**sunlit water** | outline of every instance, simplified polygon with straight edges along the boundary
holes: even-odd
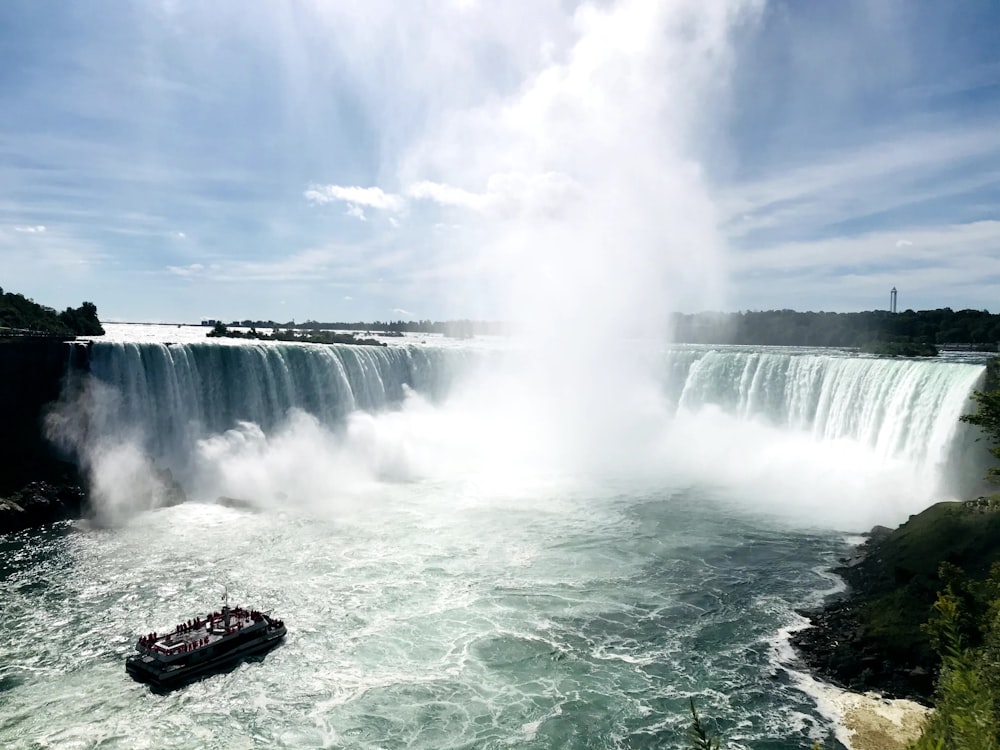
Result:
[[[536,748],[683,747],[688,697],[694,696],[704,715],[715,718],[730,747],[808,748],[810,738],[826,737],[827,723],[776,663],[773,642],[779,629],[797,620],[792,608],[814,602],[830,582],[820,574],[845,547],[840,535],[801,532],[732,512],[696,489],[653,496],[599,492],[589,496],[552,496],[540,488],[522,497],[487,497],[466,486],[396,487],[335,519],[253,512],[195,503],[144,513],[119,529],[95,529],[79,523],[4,538],[1,549],[5,635],[0,645],[0,745],[7,747],[193,747]],[[290,625],[287,642],[264,658],[162,697],[125,677],[124,659],[139,633],[166,629],[175,622],[216,606],[224,584],[246,605],[271,608]]]
[[[410,402],[388,406],[389,414],[363,423],[364,440],[298,416],[267,439],[244,427],[197,441],[186,464],[217,472],[201,485],[181,475],[192,500],[174,507],[118,507],[99,524],[82,521],[0,537],[0,605],[5,623],[0,645],[0,747],[107,748],[685,748],[691,697],[729,748],[840,747],[781,644],[781,633],[804,622],[794,610],[818,604],[837,583],[827,572],[847,550],[846,532],[865,529],[868,508],[902,521],[882,491],[859,491],[865,483],[897,484],[911,444],[885,445],[880,426],[866,444],[866,424],[890,424],[879,414],[859,423],[857,438],[760,423],[759,414],[727,416],[722,406],[676,414],[674,434],[642,460],[661,469],[613,472],[530,464],[531,431],[489,445],[488,456],[460,450],[475,436],[462,409]],[[139,635],[217,608],[226,587],[236,603],[272,611],[289,625],[286,642],[267,656],[164,696],[127,678],[123,663]],[[918,387],[905,365],[893,372],[900,385],[947,394],[974,384],[978,365],[957,363],[947,386],[922,373]],[[768,390],[748,376],[745,389],[731,392],[732,410],[753,412]],[[785,367],[771,355],[759,365],[745,359],[737,367],[794,373],[815,371],[812,361]],[[93,460],[106,476],[129,457],[117,448]],[[453,457],[412,457],[414,437]],[[717,386],[689,373],[682,399]],[[504,341],[463,344],[442,340],[440,346],[505,350]],[[899,402],[915,414],[930,409],[920,392]],[[355,473],[359,452],[391,455]],[[203,340],[203,329],[177,329],[178,342]],[[228,507],[215,501],[224,493],[247,501],[247,507]],[[785,387],[796,400],[808,383]],[[143,340],[144,329],[128,332],[126,340]]]

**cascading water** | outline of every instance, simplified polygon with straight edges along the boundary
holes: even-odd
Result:
[[[405,387],[434,398],[443,394],[462,356],[460,352],[415,346],[390,347],[331,345],[267,344],[219,345],[215,344],[95,343],[91,353],[91,371],[93,376],[116,391],[120,398],[111,412],[100,415],[109,421],[102,429],[119,430],[126,425],[142,425],[163,448],[189,443],[205,435],[225,430],[244,420],[268,430],[280,422],[290,409],[301,409],[332,425],[356,410],[376,411],[402,402]]]
[[[917,466],[941,467],[948,459],[953,439],[959,430],[959,416],[968,408],[970,392],[983,377],[983,365],[953,362],[884,359],[824,353],[759,350],[686,348],[667,352],[668,392],[677,408],[695,411],[711,403],[742,419],[763,419],[778,427],[804,432],[821,441],[853,440],[869,448],[879,457],[908,461]]]
[[[522,353],[438,341],[431,345],[400,343],[378,349],[251,343],[205,343],[196,329],[188,343],[122,342],[93,345],[89,386],[72,384],[65,426],[85,415],[75,434],[99,491],[112,499],[107,528],[76,524],[0,539],[0,596],[10,637],[0,640],[0,746],[163,747],[253,742],[274,747],[440,748],[449,747],[683,748],[689,699],[716,721],[728,748],[840,746],[811,691],[819,689],[782,656],[780,634],[803,623],[794,610],[816,604],[831,586],[827,571],[847,549],[842,529],[864,529],[866,510],[888,523],[934,498],[900,485],[894,466],[938,463],[953,445],[955,421],[984,368],[977,364],[876,360],[825,352],[674,347],[662,353],[655,417],[665,429],[624,433],[650,402],[617,394],[627,406],[605,443],[574,439],[571,429],[542,430],[531,414],[543,400],[508,401],[481,383],[503,383],[505,367]],[[138,634],[161,629],[212,604],[224,583],[246,605],[272,607],[290,627],[287,642],[259,664],[247,664],[168,696],[153,696],[124,676],[124,659]],[[555,436],[565,451],[604,444],[621,449],[608,465],[580,464],[574,481],[564,481],[536,451]],[[168,466],[195,501],[169,507],[133,502],[153,467]],[[234,507],[213,502],[223,494],[256,501]],[[800,523],[789,512],[820,494]],[[509,447],[524,447],[516,462],[501,461]],[[887,488],[911,503],[894,509]],[[624,475],[601,475],[610,464]]]
[[[441,403],[447,400],[457,379],[503,357],[478,351],[411,344],[384,347],[292,345],[256,342],[237,344],[95,343],[90,356],[92,376],[112,392],[100,409],[92,410],[87,440],[128,433],[154,461],[175,470],[186,470],[190,452],[197,441],[247,423],[267,433],[284,423],[291,411],[301,411],[332,430],[353,414],[400,408],[408,391]],[[673,347],[664,351],[660,381],[668,414],[695,414],[707,408],[718,409],[737,422],[757,422],[822,443],[851,442],[881,461],[907,464],[937,491],[947,491],[942,478],[949,462],[955,462],[959,415],[968,407],[969,394],[983,375],[983,365],[958,362],[877,359],[835,352],[689,347]]]
[[[102,414],[111,430],[133,423],[148,426],[166,444],[188,441],[232,427],[238,421],[252,421],[267,430],[282,420],[292,407],[303,410],[332,425],[355,410],[377,411],[400,404],[407,388],[438,400],[445,397],[458,372],[470,366],[470,352],[414,345],[385,347],[276,345],[151,344],[97,343],[91,351],[91,373],[121,396],[112,413]],[[881,455],[917,461],[939,460],[956,431],[957,417],[967,408],[969,395],[984,372],[982,365],[950,362],[878,359],[844,355],[732,349],[675,348],[665,351],[664,391],[673,408],[694,411],[711,404],[740,419],[765,419],[777,426],[808,432],[819,440],[855,439]]]
[[[567,454],[587,423],[558,427],[541,437],[531,421],[559,419],[560,415],[531,413],[547,404],[519,397],[492,410],[479,411],[497,397],[495,382],[474,380],[485,371],[495,374],[520,353],[406,343],[383,347],[297,345],[266,343],[115,343],[94,343],[90,366],[96,383],[106,390],[99,407],[91,409],[80,448],[85,458],[99,444],[104,457],[109,443],[126,437],[129,451],[138,451],[156,466],[169,469],[186,485],[241,447],[218,442],[227,431],[252,429],[238,441],[261,443],[288,425],[294,414],[313,420],[313,443],[365,416],[404,410],[407,392],[445,407],[427,412],[452,419],[438,430],[463,435],[458,447],[449,439],[434,447],[423,426],[410,424],[407,451],[436,451],[439,456],[481,447],[477,458],[467,453],[457,464],[497,465],[509,445],[542,439],[509,459],[502,473],[520,470],[533,461],[551,467],[553,443]],[[717,478],[713,462],[771,467],[749,474],[730,475],[729,484],[763,486],[798,468],[782,464],[782,457],[801,451],[807,463],[825,462],[818,470],[855,472],[858,484],[872,486],[890,476],[889,505],[913,512],[934,497],[950,497],[973,486],[975,473],[961,463],[964,444],[958,419],[983,371],[981,363],[877,359],[831,351],[692,347],[678,346],[663,351],[658,377],[662,401],[653,414],[664,423],[631,435],[630,413],[649,421],[644,405],[600,425],[597,449],[607,451],[607,464],[635,474],[654,464],[671,474],[671,461],[685,464],[676,474],[705,461],[704,469],[686,482]],[[512,418],[524,436],[508,435],[503,444],[490,444],[498,420]],[[206,493],[247,492],[244,482],[236,489],[216,477]],[[377,474],[427,476],[426,471],[385,467],[382,459]],[[400,447],[368,442],[360,451],[400,454]],[[682,444],[693,429],[701,451]],[[870,520],[890,521],[891,507],[881,517],[873,507]],[[592,451],[587,461],[593,472],[601,457]],[[740,463],[726,459],[727,451],[740,453]],[[755,459],[762,446],[771,446],[769,455]],[[772,495],[785,495],[787,487],[775,487]],[[460,389],[465,397],[460,403],[453,398]],[[857,485],[843,490],[857,497]],[[454,460],[443,475],[456,469]]]

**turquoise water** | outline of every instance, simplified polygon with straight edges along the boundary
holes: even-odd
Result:
[[[0,747],[7,748],[671,748],[684,747],[691,697],[731,749],[839,748],[794,662],[781,662],[787,629],[804,623],[794,610],[817,605],[836,584],[828,572],[848,550],[847,535],[901,520],[949,494],[953,476],[976,476],[974,436],[956,429],[984,367],[977,361],[880,360],[818,350],[681,347],[658,351],[626,344],[600,349],[520,352],[506,342],[395,342],[388,349],[204,342],[204,331],[121,327],[91,351],[94,377],[72,379],[49,424],[53,438],[76,454],[91,477],[94,519],[0,538],[0,605],[6,629],[0,644]],[[260,660],[163,696],[126,678],[123,661],[139,636],[218,607],[224,590],[242,606],[274,611],[290,629],[286,643]],[[187,491],[188,503],[163,508],[167,473]]]
[[[837,533],[795,531],[772,519],[737,512],[730,501],[692,488],[648,496],[603,490],[564,495],[533,490],[516,497],[484,496],[465,485],[403,485],[325,518],[287,512],[256,512],[197,503],[145,512],[115,529],[92,528],[81,522],[5,537],[0,548],[1,593],[8,636],[0,644],[0,745],[6,747],[112,748],[229,747],[484,748],[683,748],[688,697],[715,721],[730,748],[800,748],[819,738],[835,746],[810,697],[794,688],[776,659],[773,641],[779,629],[796,621],[792,608],[813,603],[830,582],[820,574],[846,547]],[[263,659],[162,697],[125,677],[124,659],[136,637],[216,605],[224,587],[245,605],[272,609],[290,625],[286,643]]]

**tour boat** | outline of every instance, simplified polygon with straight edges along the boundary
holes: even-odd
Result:
[[[135,650],[139,653],[126,657],[126,672],[137,680],[161,688],[177,687],[207,674],[219,671],[246,657],[263,654],[278,645],[287,633],[284,622],[260,611],[228,606],[225,596],[222,610],[177,624],[173,631],[167,634],[152,632],[139,638]]]

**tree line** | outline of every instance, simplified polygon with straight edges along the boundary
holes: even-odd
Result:
[[[260,333],[252,325],[248,331],[244,332],[229,329],[225,324],[217,322],[212,329],[205,336],[216,338],[240,338],[258,340],[270,340],[290,342],[330,344],[344,344],[378,346],[388,345],[373,338],[359,338],[353,333],[343,333],[327,330],[300,330],[290,329],[282,330],[276,327],[271,334]]]
[[[45,335],[56,336],[101,335],[105,333],[98,317],[96,305],[86,301],[76,308],[67,307],[64,311],[58,312],[54,309],[37,303],[17,293],[6,293],[0,287],[0,335]]]
[[[311,319],[301,323],[254,320],[232,320],[228,325],[233,327],[308,330],[330,330],[357,331],[390,335],[401,335],[408,332],[419,333],[435,333],[455,337],[470,337],[474,335],[503,335],[511,332],[511,326],[503,321],[487,321],[464,319],[443,321],[421,320],[399,320],[391,321],[319,322]],[[216,325],[217,320],[202,321],[202,325]]]
[[[837,347],[856,347],[878,352],[886,350],[885,345],[907,344],[937,346],[948,345],[994,351],[1000,341],[1000,314],[992,314],[985,310],[940,308],[932,310],[915,311],[910,309],[897,313],[881,310],[845,313],[825,312],[800,312],[788,309],[763,311],[676,313],[670,319],[673,340],[677,343]],[[297,323],[245,319],[232,321],[229,325],[234,326],[277,329],[362,331],[390,335],[408,333],[434,333],[458,337],[477,335],[503,335],[511,333],[513,327],[507,322],[463,319],[443,321],[422,320],[352,321],[320,322],[313,320]],[[213,319],[202,324],[215,325]]]
[[[747,311],[731,313],[706,312],[694,314],[676,314],[671,318],[674,340],[679,343],[806,346],[867,347],[876,342],[914,342],[939,346],[950,345],[994,351],[1000,338],[1000,314],[992,314],[985,310],[940,308],[932,310],[915,311],[911,309],[897,313],[881,310],[846,313],[824,312],[798,312],[791,310]]]

